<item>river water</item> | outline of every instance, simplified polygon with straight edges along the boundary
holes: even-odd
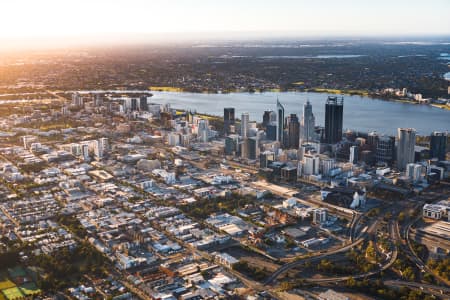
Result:
[[[151,102],[161,104],[170,103],[173,108],[188,109],[202,113],[223,116],[223,107],[234,107],[237,119],[243,112],[249,112],[251,120],[261,122],[264,110],[276,110],[276,99],[278,98],[285,108],[285,115],[294,113],[301,117],[302,107],[308,98],[311,102],[316,120],[316,125],[324,125],[324,116],[325,104],[328,94],[322,93],[300,92],[282,92],[278,93],[272,92],[256,93],[202,94],[179,92],[151,92],[155,95],[151,98]],[[374,131],[395,136],[398,127],[411,127],[416,129],[420,135],[428,135],[433,131],[450,131],[450,111],[426,105],[393,102],[361,96],[352,96],[346,95],[344,99],[344,128],[364,132]]]

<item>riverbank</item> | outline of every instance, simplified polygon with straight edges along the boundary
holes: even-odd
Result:
[[[440,104],[430,104],[431,106],[442,109],[447,110],[449,110],[450,112],[450,105]]]
[[[207,90],[197,91],[191,91],[186,89],[174,87],[150,87],[149,90],[155,92],[165,92],[182,93],[205,94],[222,94],[243,93],[254,94],[294,92],[304,92],[324,94],[330,94],[354,96],[359,96],[379,100],[390,102],[395,102],[416,105],[427,105],[446,110],[450,110],[450,106],[446,105],[435,104],[425,103],[420,103],[416,101],[404,98],[400,99],[398,98],[394,98],[386,97],[382,95],[374,93],[364,90],[359,90],[347,89],[349,90],[319,88],[301,89],[296,88],[284,89],[277,88],[271,89],[261,89],[257,91],[245,89],[239,89],[223,91],[211,91]]]
[[[223,116],[224,107],[235,107],[235,116],[240,117],[242,113],[249,113],[251,120],[259,121],[266,110],[276,110],[276,103],[277,97],[285,108],[286,113],[302,116],[303,105],[309,100],[312,105],[317,125],[325,123],[325,105],[327,97],[334,94],[325,93],[301,92],[297,91],[281,93],[272,92],[258,93],[234,93],[224,94],[186,93],[152,92],[153,96],[149,101],[156,104],[170,104],[173,109],[189,110],[208,115]],[[357,131],[368,132],[375,131],[389,135],[395,135],[399,127],[412,127],[424,135],[434,131],[442,131],[449,130],[449,111],[429,105],[409,105],[400,101],[388,101],[383,99],[371,98],[365,96],[352,95],[345,96],[344,121],[343,128]]]

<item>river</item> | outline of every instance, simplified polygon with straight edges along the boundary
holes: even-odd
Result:
[[[234,107],[237,119],[243,112],[249,112],[251,120],[261,122],[264,110],[275,110],[277,97],[285,108],[285,115],[292,113],[301,116],[303,104],[309,99],[313,107],[313,112],[316,119],[316,125],[324,125],[324,116],[325,104],[328,94],[324,93],[300,92],[283,92],[277,93],[273,92],[257,93],[202,94],[182,92],[151,92],[155,95],[151,98],[151,102],[161,104],[170,103],[173,108],[188,109],[202,113],[223,116],[223,107]],[[388,101],[361,96],[355,96],[345,95],[344,100],[344,129],[348,129],[365,132],[374,131],[395,136],[398,127],[414,127],[420,135],[428,135],[433,131],[450,131],[450,111],[433,107],[432,106]]]

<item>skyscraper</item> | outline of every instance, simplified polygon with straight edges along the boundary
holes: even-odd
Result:
[[[247,138],[248,137],[249,125],[249,114],[247,113],[243,113],[241,117],[241,135],[243,139]]]
[[[433,132],[430,139],[430,158],[436,158],[440,161],[441,161],[445,160],[446,156],[447,137],[447,133],[441,132]]]
[[[278,121],[277,128],[277,142],[278,140],[281,144],[283,143],[284,127],[284,108],[277,98],[277,123]]]
[[[296,114],[290,114],[288,125],[288,147],[294,149],[298,149],[299,147],[299,142],[300,126],[298,118]]]
[[[303,113],[301,123],[301,137],[303,142],[308,142],[312,140],[314,136],[315,118],[312,111],[312,106],[309,101],[308,99],[307,101],[303,107]]]
[[[266,128],[267,125],[271,123],[273,117],[272,117],[274,113],[272,110],[266,110],[265,112],[264,110],[262,125],[263,128]]]
[[[148,107],[147,96],[144,95],[139,98],[139,109],[142,111],[148,111]]]
[[[397,168],[402,171],[405,170],[406,166],[410,163],[414,163],[414,155],[415,139],[416,133],[415,129],[411,128],[398,128],[398,133],[397,156]]]
[[[343,97],[339,98],[335,96],[329,96],[326,103],[325,108],[325,138],[324,142],[330,144],[334,144],[342,140],[343,120],[343,106],[344,102]]]
[[[379,136],[378,140],[377,141],[375,155],[377,164],[378,163],[385,163],[389,165],[394,161],[395,155],[395,137],[391,136]]]
[[[247,113],[243,113],[241,117],[241,134],[242,138],[241,147],[241,157],[247,159],[249,156],[249,143],[248,139],[249,123],[249,114]]]
[[[234,125],[235,123],[235,109],[230,107],[226,108],[224,108],[224,130],[225,134],[229,134],[230,132],[230,125]]]
[[[358,146],[352,146],[351,145],[350,150],[349,162],[353,164],[357,164],[358,162]]]

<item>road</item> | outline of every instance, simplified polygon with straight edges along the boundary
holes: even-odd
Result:
[[[409,282],[396,280],[392,280],[390,281],[384,281],[383,283],[388,286],[397,287],[407,287],[411,289],[418,290],[435,296],[438,297],[446,299],[450,299],[450,289],[445,287],[438,286],[418,283],[414,282]]]
[[[433,275],[437,280],[440,283],[446,286],[450,286],[450,282],[445,279],[434,272],[424,263],[414,250],[411,243],[410,234],[411,226],[415,223],[420,219],[423,217],[419,215],[419,216],[414,219],[414,220],[410,222],[406,228],[405,233],[406,243],[408,247],[408,251],[409,257],[417,267],[421,270]]]
[[[263,284],[267,285],[271,284],[277,277],[291,269],[308,262],[311,262],[323,259],[323,258],[347,251],[363,242],[369,234],[374,232],[377,226],[380,219],[376,219],[371,225],[367,231],[364,235],[360,237],[353,243],[338,249],[322,254],[315,256],[302,259],[286,264],[282,266],[269,277]],[[379,269],[374,271],[369,272],[357,275],[349,276],[331,277],[327,278],[306,280],[312,282],[328,282],[345,281],[351,278],[355,278],[355,279],[368,277],[379,273],[391,267],[397,258],[398,250],[394,244],[394,249],[391,257],[389,261]],[[391,220],[389,228],[391,238],[395,241],[399,241],[400,236],[398,229],[398,223]]]

